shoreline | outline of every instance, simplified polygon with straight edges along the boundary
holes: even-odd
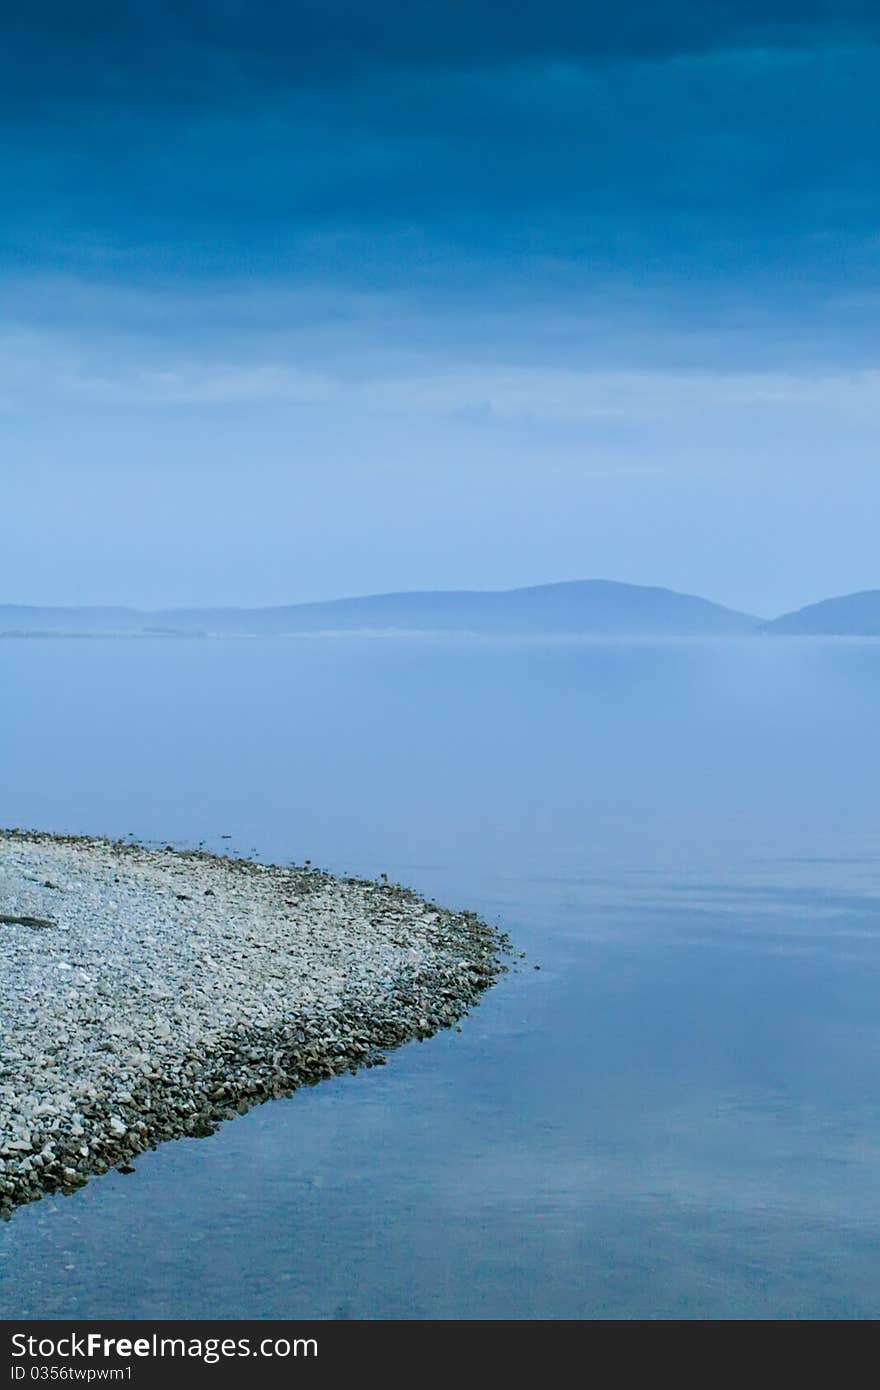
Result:
[[[386,1050],[454,1025],[506,969],[507,938],[472,913],[449,911],[398,885],[235,859],[196,850],[150,849],[124,841],[0,829],[0,923],[6,963],[0,982],[0,1216],[47,1193],[70,1193],[114,1166],[130,1172],[132,1159],[167,1139],[210,1135],[220,1123],[261,1103],[338,1074],[383,1063]]]

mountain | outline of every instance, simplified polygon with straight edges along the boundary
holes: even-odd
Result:
[[[248,609],[178,609],[147,612],[123,608],[45,608],[0,605],[0,635],[273,635],[328,632],[385,631],[457,632],[490,635],[735,635],[758,631],[761,620],[697,597],[664,589],[591,579],[501,591],[404,592],[270,608]]]
[[[140,629],[142,623],[149,616],[124,607],[42,607],[23,605],[0,605],[0,635],[35,634],[65,635],[124,634]]]
[[[764,625],[763,630],[773,635],[880,635],[880,590],[870,590],[824,600],[786,614]]]

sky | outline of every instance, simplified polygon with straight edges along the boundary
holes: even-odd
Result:
[[[413,588],[497,588],[594,576],[673,587],[767,616],[831,595],[880,586],[877,424],[880,401],[880,9],[873,0],[620,0],[475,0],[421,4],[376,0],[60,3],[6,0],[0,89],[0,602],[259,605]]]

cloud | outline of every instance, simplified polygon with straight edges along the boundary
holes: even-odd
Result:
[[[28,410],[36,398],[47,408],[53,404],[156,408],[213,406],[222,409],[262,403],[284,407],[348,412],[354,418],[387,417],[441,419],[464,415],[498,421],[531,422],[549,426],[607,425],[640,426],[685,424],[688,420],[765,415],[843,417],[845,421],[869,423],[880,406],[880,370],[874,368],[789,371],[604,369],[509,361],[435,360],[403,368],[391,358],[382,366],[361,364],[344,372],[277,359],[224,360],[211,356],[199,359],[172,351],[122,357],[111,343],[94,343],[87,354],[76,341],[61,334],[19,332],[0,338],[0,403],[6,411]]]
[[[102,7],[59,11],[36,32],[37,10],[21,19],[8,45],[3,85],[9,110],[0,134],[6,177],[0,193],[0,256],[21,274],[62,269],[116,283],[291,279],[372,290],[418,285],[440,295],[565,290],[623,276],[645,285],[674,281],[686,295],[709,283],[736,281],[747,293],[776,294],[787,284],[876,279],[880,198],[874,173],[880,57],[872,14],[856,5],[835,7],[835,23],[820,24],[823,6],[774,4],[633,6],[623,12],[583,5],[323,6]]]
[[[871,0],[740,0],[672,0],[660,7],[648,0],[628,0],[616,6],[585,5],[578,0],[475,0],[465,5],[388,0],[367,7],[358,0],[301,0],[294,6],[267,0],[155,0],[149,5],[82,0],[74,7],[60,0],[8,0],[4,8],[5,100],[11,104],[24,98],[35,107],[73,98],[98,105],[114,101],[186,106],[198,100],[232,104],[257,88],[339,84],[365,72],[474,70],[533,62],[593,63],[638,57],[655,57],[747,47],[768,48],[866,38],[878,33],[880,18]]]

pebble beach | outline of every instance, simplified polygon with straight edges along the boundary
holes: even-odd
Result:
[[[337,877],[306,867],[281,867],[200,852],[19,831],[0,831],[0,1203],[2,1216],[48,1192],[73,1192],[91,1177],[114,1167],[130,1172],[138,1155],[166,1139],[208,1135],[221,1123],[261,1102],[344,1072],[383,1063],[385,1050],[456,1023],[503,971],[507,940],[471,913],[445,910],[398,885]]]

